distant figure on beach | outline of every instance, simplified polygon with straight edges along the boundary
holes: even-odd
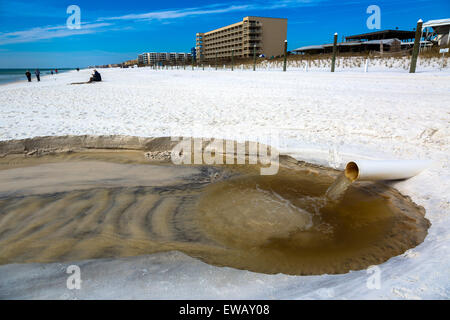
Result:
[[[40,73],[39,69],[37,69],[36,68],[35,73],[38,83],[40,80]]]
[[[71,83],[71,85],[87,84],[90,83],[103,81],[102,80],[100,73],[96,70],[94,68],[93,72],[94,71],[89,81],[85,82],[79,82]]]
[[[78,68],[75,69],[79,72],[81,70]]]
[[[29,82],[33,81],[31,79],[31,74],[29,70],[27,70],[25,74],[28,80],[28,82]]]
[[[89,82],[98,82],[102,81],[102,79],[100,73],[95,69],[94,68],[94,73],[93,73],[91,78],[90,78]]]
[[[55,69],[55,73],[57,74],[58,73],[58,69]]]
[[[53,70],[51,70],[51,75],[53,75]]]

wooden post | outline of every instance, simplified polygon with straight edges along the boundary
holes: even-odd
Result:
[[[253,49],[253,58],[254,62],[253,65],[253,71],[256,71],[256,44],[254,44]]]
[[[442,65],[441,69],[443,69],[445,65],[445,53],[442,49]]]
[[[234,71],[234,49],[232,49],[232,60],[231,71]]]
[[[410,69],[409,73],[415,73],[416,69],[417,60],[419,52],[420,47],[420,43],[422,32],[422,26],[423,22],[420,18],[417,23],[414,45],[411,60]]]
[[[283,68],[283,72],[286,72],[287,64],[287,45],[288,43],[286,39],[284,42],[284,55]]]
[[[337,41],[338,35],[336,32],[334,35],[333,50],[332,61],[331,68],[331,72],[335,72],[335,66],[337,50]]]

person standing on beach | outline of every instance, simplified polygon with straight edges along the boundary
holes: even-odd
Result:
[[[25,74],[28,80],[28,82],[29,82],[33,81],[31,79],[31,74],[29,70],[27,70]]]
[[[53,70],[51,70],[51,75],[53,75]]]
[[[55,69],[55,73],[57,74],[58,73],[58,69]]]
[[[40,73],[39,69],[37,69],[36,68],[35,73],[38,83],[40,80]]]

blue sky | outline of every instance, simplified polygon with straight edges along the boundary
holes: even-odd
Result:
[[[289,50],[305,45],[331,42],[334,33],[339,32],[339,40],[342,36],[372,31],[367,29],[366,21],[369,16],[366,12],[368,5],[378,5],[381,10],[381,29],[392,29],[413,30],[419,17],[425,20],[450,18],[450,0],[373,0],[369,1],[351,0],[334,1],[328,0],[290,0],[268,1],[250,0],[228,1],[221,0],[205,1],[201,0],[189,1],[145,1],[129,0],[125,1],[97,0],[50,0],[30,1],[0,0],[0,68],[53,67],[84,67],[88,65],[114,63],[136,58],[138,53],[152,51],[167,51],[188,52],[195,44],[195,32],[204,32],[239,21],[245,16],[260,16],[288,18],[288,32]],[[81,29],[70,29],[66,28],[66,21],[69,16],[66,12],[68,5],[78,5],[81,10]]]

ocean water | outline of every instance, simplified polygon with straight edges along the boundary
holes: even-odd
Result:
[[[36,81],[36,78],[34,72],[35,72],[35,68],[29,68],[31,69],[24,68],[22,69],[0,69],[0,84],[3,84],[22,80],[25,81],[27,80],[25,73],[28,69],[31,72],[32,76],[32,81]],[[41,73],[41,77],[51,74],[51,69],[43,68],[45,69],[39,69]],[[58,73],[66,72],[75,69],[69,68],[65,68],[61,69],[58,69]]]

